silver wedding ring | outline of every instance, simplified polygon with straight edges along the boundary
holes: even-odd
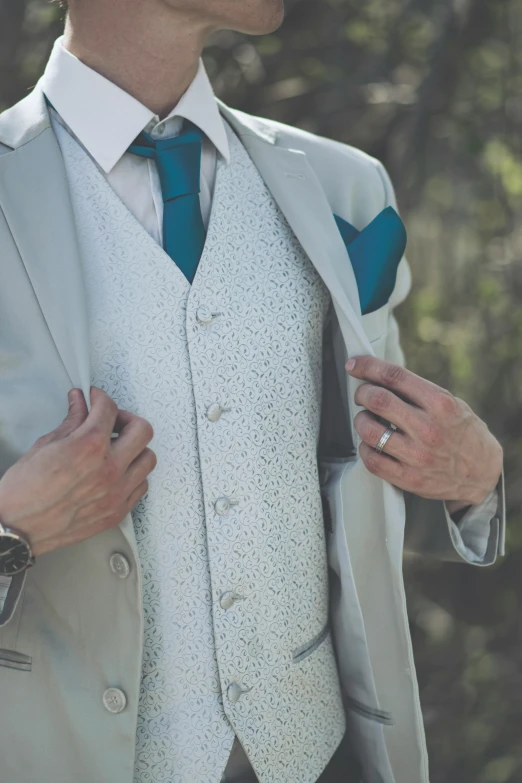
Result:
[[[379,454],[383,453],[384,449],[392,435],[395,431],[395,427],[391,424],[385,431],[381,437],[376,447],[375,446],[375,451]]]

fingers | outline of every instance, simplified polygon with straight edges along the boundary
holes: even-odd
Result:
[[[381,438],[388,428],[387,425],[383,425],[377,418],[370,413],[365,411],[357,414],[354,421],[354,425],[357,432],[363,441],[369,446],[375,450]],[[411,440],[397,429],[388,440],[382,453],[391,456],[400,461],[409,464],[414,464],[414,457]]]
[[[67,417],[57,430],[41,440],[51,439],[63,438],[74,433],[76,446],[85,442],[88,451],[82,448],[78,453],[83,465],[88,464],[91,471],[95,468],[101,470],[105,478],[112,484],[123,479],[130,492],[132,488],[143,482],[156,465],[156,456],[147,446],[153,438],[153,427],[144,419],[126,410],[119,410],[115,402],[100,388],[91,387],[91,409],[89,413],[84,397],[80,389],[74,389],[69,393],[70,409]],[[113,432],[118,433],[118,437],[112,441]],[[110,459],[106,460],[110,450]],[[86,456],[91,458],[87,463]],[[71,441],[71,448],[75,448]]]
[[[70,390],[68,395],[69,405],[68,414],[64,422],[70,431],[73,431],[85,421],[88,416],[88,407],[83,393],[81,389],[75,388]]]
[[[350,360],[346,365],[346,369],[350,376],[387,388],[425,410],[429,410],[432,403],[437,400],[441,393],[448,395],[444,390],[432,383],[399,366],[371,356],[362,356]]]
[[[117,417],[115,422],[113,432],[120,434],[136,417],[136,415],[128,411],[119,408]]]
[[[115,423],[118,413],[118,408],[115,402],[102,390],[95,387],[91,387],[90,393],[91,403],[91,409],[87,417],[81,426],[76,430],[75,435],[82,436],[92,432],[97,432],[101,436],[105,436],[108,442],[112,435]]]
[[[57,428],[40,440],[40,444],[54,442],[62,439],[68,436],[84,423],[88,416],[88,408],[83,393],[80,389],[74,388],[70,390],[68,395],[69,405],[67,416]]]
[[[394,459],[386,454],[378,454],[375,450],[366,443],[362,443],[359,448],[360,456],[369,472],[379,477],[393,485],[403,490],[415,492],[417,487],[419,487],[420,474],[414,467],[406,465]]]
[[[152,426],[146,420],[127,411],[119,410],[114,426],[114,431],[119,433],[118,438],[113,441],[111,446],[113,455],[117,460],[125,471],[131,464],[144,450],[151,441],[153,437],[154,433]]]
[[[372,413],[393,424],[408,435],[412,436],[419,429],[421,417],[420,410],[405,402],[388,389],[366,383],[358,387],[354,398],[357,405],[365,408]]]
[[[129,487],[135,487],[143,482],[155,468],[157,463],[157,458],[154,452],[150,448],[145,448],[133,462],[129,466],[125,476],[127,482]]]
[[[145,480],[130,494],[126,502],[125,509],[125,514],[130,512],[137,504],[143,496],[147,493],[149,486],[148,481]]]

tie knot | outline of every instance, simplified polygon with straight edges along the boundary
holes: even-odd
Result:
[[[191,123],[185,123],[186,126],[178,136],[166,139],[154,139],[143,130],[135,140],[128,150],[132,154],[153,159],[156,163],[160,179],[164,203],[181,196],[200,194],[200,180],[202,145],[204,135],[202,131]]]

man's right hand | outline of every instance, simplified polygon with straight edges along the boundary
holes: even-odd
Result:
[[[147,421],[128,412],[120,410],[107,394],[98,388],[91,387],[91,409],[89,413],[82,391],[76,388],[69,392],[69,411],[65,420],[54,430],[38,439],[30,450],[0,478],[0,519],[5,526],[11,527],[28,539],[36,556],[85,540],[119,524],[148,490],[147,478],[156,465],[156,455],[146,446],[153,438],[153,429]],[[114,432],[119,433],[117,438],[111,437]]]

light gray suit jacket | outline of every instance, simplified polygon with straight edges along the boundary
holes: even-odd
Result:
[[[111,552],[123,552],[139,571],[132,521],[129,515],[119,527],[81,544],[42,557],[25,577],[14,580],[0,620],[0,702],[0,755],[3,777],[11,783],[91,783],[95,780],[132,783],[143,616],[138,577],[115,586],[107,565]],[[88,392],[90,381],[88,330],[83,283],[73,216],[63,162],[40,87],[0,119],[0,475],[44,433],[57,426],[66,414],[68,390],[75,385]],[[350,728],[358,744],[366,783],[427,783],[427,757],[405,605],[402,571],[405,525],[404,494],[368,473],[356,456],[332,460],[322,455],[322,474],[333,522],[327,541],[332,574],[331,617]],[[392,300],[377,313],[361,317],[357,287],[348,254],[334,221],[334,213],[362,229],[386,206],[395,203],[390,181],[380,163],[354,149],[272,122],[256,119],[221,106],[221,111],[241,139],[295,233],[331,293],[335,311],[334,352],[337,374],[343,389],[341,409],[326,412],[335,421],[347,416],[355,445],[358,439],[353,429],[355,381],[344,373],[345,356],[372,354],[403,362],[393,309],[408,293],[411,274],[403,260]],[[503,507],[484,527],[459,530],[446,515],[443,505],[410,497],[407,529],[416,552],[488,566],[503,551],[504,529]],[[122,674],[137,690],[128,696],[131,705],[116,723],[101,705],[103,683],[117,684]]]

